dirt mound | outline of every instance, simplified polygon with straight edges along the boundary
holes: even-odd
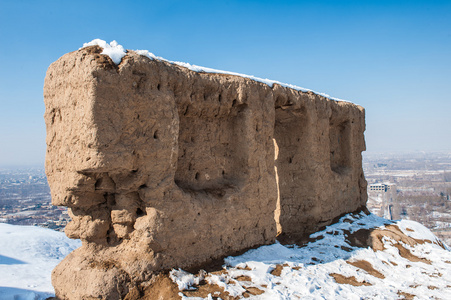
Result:
[[[427,259],[418,257],[405,247],[407,245],[412,247],[419,244],[430,243],[434,243],[445,249],[444,245],[438,240],[433,241],[427,240],[417,239],[410,237],[401,231],[397,225],[387,225],[380,229],[361,229],[353,233],[347,233],[346,239],[349,244],[356,247],[368,247],[376,251],[380,251],[385,250],[384,239],[389,239],[391,244],[398,249],[400,255],[405,258],[413,262],[421,262],[429,264],[432,263]]]

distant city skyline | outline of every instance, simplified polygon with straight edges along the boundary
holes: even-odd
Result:
[[[0,71],[0,166],[13,165],[44,165],[45,137],[43,90],[45,73],[49,65],[67,52],[75,51],[85,43],[97,38],[109,41],[115,40],[128,49],[146,49],[158,56],[207,67],[252,75],[297,85],[362,105],[366,110],[367,129],[365,133],[368,152],[421,151],[451,151],[451,1],[289,1],[117,1],[19,1],[5,0],[0,2],[0,55],[3,59]]]

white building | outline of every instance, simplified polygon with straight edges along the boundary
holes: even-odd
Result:
[[[395,204],[396,194],[396,185],[389,183],[375,183],[373,184],[369,184],[367,189],[368,191],[368,201],[367,205],[370,210],[377,215],[383,217],[390,219],[399,218],[398,213],[394,217],[393,210],[393,205]]]
[[[396,190],[396,185],[388,183],[389,184],[383,183],[376,183],[374,184],[370,184],[368,187],[368,192],[386,192],[394,190]]]

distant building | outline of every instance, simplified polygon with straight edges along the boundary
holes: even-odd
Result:
[[[378,183],[374,184],[370,184],[368,187],[368,191],[371,192],[387,192],[393,190],[395,190],[396,185],[392,184]]]
[[[367,205],[370,210],[377,215],[389,219],[399,219],[399,209],[396,209],[395,205],[396,203],[396,191],[397,193],[396,185],[391,183],[375,183],[373,184],[369,184],[367,188],[368,192],[368,201]]]

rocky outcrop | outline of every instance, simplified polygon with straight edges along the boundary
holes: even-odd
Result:
[[[81,238],[83,246],[70,254],[53,272],[52,279],[57,297],[64,299],[86,299],[90,297],[107,299],[134,298],[150,283],[158,272],[176,267],[188,268],[253,247],[274,242],[277,234],[285,241],[294,241],[330,223],[337,216],[357,209],[366,204],[366,185],[361,164],[361,153],[364,149],[364,110],[355,104],[331,100],[311,92],[301,92],[278,85],[271,86],[238,76],[195,72],[163,61],[153,60],[129,50],[118,66],[95,45],[65,55],[50,66],[45,80],[44,95],[46,109],[47,143],[46,172],[51,189],[53,205],[68,206],[72,221],[66,226],[66,234],[72,238]]]

